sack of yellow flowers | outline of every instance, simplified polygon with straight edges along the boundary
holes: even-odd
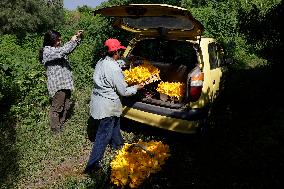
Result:
[[[160,70],[152,65],[148,62],[144,60],[142,64],[133,68],[124,71],[125,81],[130,85],[142,84],[141,83],[147,84],[160,80],[160,75],[159,77],[160,71]]]
[[[140,140],[135,144],[125,144],[124,146],[118,153],[111,163],[111,181],[116,185],[122,187],[128,186],[132,188],[137,188],[142,184],[145,179],[149,177],[151,173],[155,173],[159,171],[167,158],[170,156],[169,151],[169,145],[164,144],[160,141],[156,141],[144,142]]]

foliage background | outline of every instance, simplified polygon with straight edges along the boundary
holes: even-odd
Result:
[[[0,187],[26,187],[33,182],[39,183],[38,178],[43,172],[59,165],[70,157],[79,158],[82,153],[89,150],[90,144],[86,138],[85,132],[88,118],[88,104],[90,91],[92,87],[92,66],[100,58],[99,53],[103,43],[107,38],[114,37],[120,39],[125,45],[132,35],[121,31],[112,30],[111,19],[91,15],[92,8],[86,6],[78,7],[76,11],[63,10],[62,0],[1,0],[0,5],[0,113],[0,138],[0,164]],[[212,1],[206,0],[199,1],[195,0],[109,0],[100,7],[133,3],[165,3],[186,8],[205,26],[205,36],[217,38],[224,47],[228,56],[234,59],[233,69],[248,69],[274,65],[280,67],[280,56],[283,51],[283,33],[281,29],[284,23],[280,20],[283,16],[283,1],[279,0],[266,1],[262,0],[216,0]],[[48,119],[49,99],[46,86],[45,70],[38,62],[38,49],[42,46],[43,33],[52,27],[61,32],[64,42],[68,41],[77,29],[83,29],[85,38],[79,47],[70,56],[75,77],[76,89],[73,98],[76,102],[72,118],[68,124],[66,134],[60,138],[55,138],[48,133]],[[82,181],[82,186],[94,184],[92,180]],[[135,140],[132,134],[124,133],[129,141]],[[66,183],[73,183],[72,179]]]

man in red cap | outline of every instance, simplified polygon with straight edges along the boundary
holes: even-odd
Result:
[[[124,76],[117,60],[119,60],[122,52],[126,49],[117,39],[109,39],[105,41],[106,52],[106,56],[98,61],[95,68],[93,78],[94,84],[94,88],[91,97],[90,108],[90,112],[91,116],[95,121],[99,123],[92,150],[86,167],[84,173],[88,174],[100,168],[100,161],[103,157],[103,155],[108,144],[109,144],[115,149],[119,149],[123,146],[124,142],[120,130],[120,117],[122,113],[122,105],[120,100],[120,96],[128,96],[136,94],[139,89],[143,88],[143,85],[126,86],[128,85],[125,81]]]

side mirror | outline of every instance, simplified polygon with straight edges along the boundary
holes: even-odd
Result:
[[[227,66],[233,64],[234,62],[232,58],[227,58],[227,57],[223,48],[219,45],[218,46],[218,55],[221,61],[220,66]]]
[[[221,59],[221,65],[219,66],[227,66],[233,64],[234,62],[232,58],[225,58]]]
[[[225,65],[230,65],[234,63],[234,60],[231,58],[225,58],[224,61]]]

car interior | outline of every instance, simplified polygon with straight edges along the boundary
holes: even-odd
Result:
[[[135,66],[146,60],[156,67],[160,70],[160,75],[161,81],[168,82],[181,82],[186,84],[188,79],[188,75],[192,69],[196,68],[197,62],[197,55],[192,43],[186,41],[178,40],[172,40],[164,39],[155,38],[151,39],[143,39],[136,43],[134,48],[130,52],[127,58],[131,59],[130,65]],[[157,81],[148,85],[136,95],[131,99],[137,101],[142,101],[146,103],[161,104],[159,94],[156,89],[160,81]],[[161,103],[165,106],[173,107],[172,103]]]

